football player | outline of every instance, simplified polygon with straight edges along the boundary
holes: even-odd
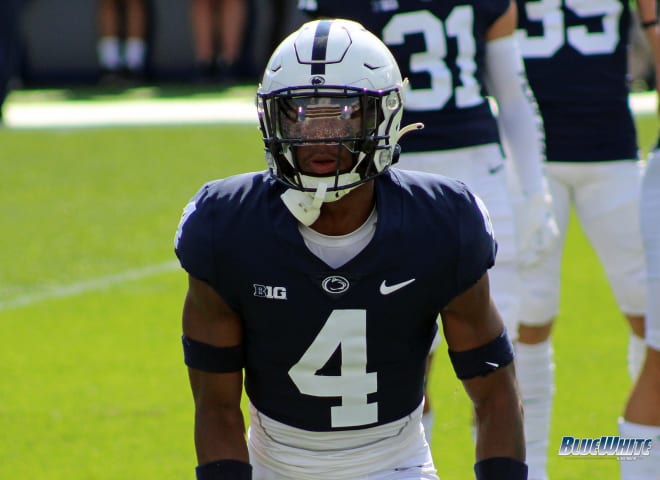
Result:
[[[426,359],[440,316],[452,363],[474,405],[476,416],[476,477],[481,480],[526,478],[522,414],[513,368],[513,348],[499,314],[490,297],[488,271],[495,261],[496,245],[486,207],[462,182],[435,175],[389,168],[398,158],[404,100],[403,82],[398,66],[385,44],[357,23],[341,19],[308,22],[282,42],[269,61],[256,97],[268,169],[206,183],[185,208],[175,238],[175,251],[190,280],[183,308],[183,348],[195,404],[195,437],[198,480],[239,479],[438,479],[421,423]],[[247,442],[240,404],[244,384],[249,403],[250,423]]]
[[[517,362],[517,372],[526,409],[526,425],[530,479],[546,479],[545,460],[554,383],[552,364],[551,332],[553,319],[558,314],[561,254],[570,212],[573,206],[582,227],[602,263],[620,309],[632,327],[629,345],[629,369],[634,379],[637,375],[644,356],[643,328],[646,299],[644,264],[638,212],[642,166],[639,159],[636,131],[632,113],[629,107],[627,74],[630,19],[630,4],[629,0],[541,1],[518,0],[520,24],[519,37],[529,80],[544,119],[547,151],[546,173],[553,200],[554,211],[562,237],[561,246],[535,268],[525,272],[526,296],[523,301],[517,354],[530,360]],[[656,1],[638,0],[639,18],[652,44],[657,41]],[[632,412],[627,411],[620,430],[628,436],[643,432],[633,424]],[[627,462],[625,468],[635,469],[645,463]]]
[[[443,174],[464,181],[487,204],[497,236],[499,248],[496,264],[490,275],[493,297],[512,337],[516,337],[520,291],[524,288],[519,282],[518,269],[534,263],[550,249],[558,234],[549,206],[550,201],[542,174],[544,155],[543,129],[534,98],[528,87],[520,53],[514,37],[517,21],[516,4],[511,0],[482,0],[430,2],[421,0],[407,1],[378,0],[357,2],[350,0],[299,0],[299,8],[312,16],[354,18],[380,37],[391,49],[409,83],[406,93],[405,119],[419,120],[426,125],[424,130],[404,140],[400,167]],[[508,189],[506,171],[514,167],[525,195],[518,212],[514,212]],[[427,399],[423,421],[429,443],[434,414]],[[486,90],[495,98],[499,112],[497,120],[486,97]],[[505,161],[504,146],[510,160]]]
[[[620,421],[620,429],[622,436],[637,438],[653,439],[650,457],[629,461],[621,462],[622,480],[657,479],[660,474],[660,293],[660,142],[648,159],[642,183],[641,208],[641,228],[647,268],[647,289],[648,295],[645,321],[646,357],[636,382],[627,402],[623,417]]]

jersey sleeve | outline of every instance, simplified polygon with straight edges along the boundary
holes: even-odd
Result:
[[[209,184],[201,188],[184,208],[175,236],[175,252],[182,267],[191,275],[210,284],[215,283],[215,261],[213,254],[215,213],[209,197]]]
[[[456,282],[458,291],[462,293],[478,281],[494,264],[497,251],[497,244],[487,208],[480,198],[465,188],[464,192],[463,201],[458,204],[459,253]]]

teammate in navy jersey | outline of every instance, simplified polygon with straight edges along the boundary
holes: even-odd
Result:
[[[551,334],[552,321],[558,312],[561,254],[571,207],[575,208],[580,223],[602,263],[620,309],[632,327],[629,355],[629,368],[634,379],[637,375],[644,356],[643,328],[646,299],[644,264],[638,212],[642,164],[639,160],[635,126],[628,102],[627,60],[630,22],[629,0],[539,1],[518,0],[520,24],[519,38],[529,80],[536,97],[545,125],[547,152],[546,172],[562,240],[556,251],[527,274],[525,292],[531,294],[523,300],[519,335],[517,372],[525,405],[527,449],[531,480],[547,478],[545,468],[554,385]],[[652,43],[657,45],[656,1],[638,0],[639,17]],[[629,437],[643,430],[638,424],[647,424],[650,418],[627,409],[620,429]],[[645,461],[625,462],[624,469],[644,469]],[[655,412],[656,432],[659,427],[657,403],[645,405]],[[624,479],[640,478],[631,473],[624,473]]]
[[[404,101],[400,71],[387,46],[360,25],[343,19],[308,22],[282,42],[270,59],[256,96],[269,171],[244,174],[207,183],[185,208],[175,239],[175,251],[190,281],[183,309],[183,347],[195,404],[195,437],[198,479],[438,479],[420,421],[426,360],[440,314],[452,364],[475,405],[477,439],[475,473],[479,480],[526,478],[522,416],[513,367],[513,348],[489,292],[488,269],[493,265],[497,246],[486,207],[463,183],[436,175],[390,169],[399,156],[398,138],[408,129],[399,129]],[[250,405],[250,425],[247,442],[240,405],[243,383]]]
[[[399,164],[401,168],[439,173],[462,180],[483,200],[489,210],[499,244],[498,259],[491,273],[491,287],[495,302],[512,336],[516,336],[521,286],[518,270],[536,262],[546,253],[557,238],[556,226],[551,215],[542,172],[544,148],[542,123],[533,97],[527,85],[522,59],[514,38],[517,20],[515,3],[511,0],[452,0],[444,2],[384,0],[299,0],[299,8],[313,16],[344,17],[359,21],[383,40],[390,47],[402,70],[402,75],[409,79],[403,120],[424,122],[425,129],[401,142],[405,152]],[[515,167],[527,200],[514,212],[508,189],[506,171]],[[427,438],[430,443],[433,421],[433,411],[427,398],[423,420]],[[498,119],[492,112],[486,96],[487,90],[496,100],[499,112]],[[504,143],[508,150],[509,161],[503,162]]]

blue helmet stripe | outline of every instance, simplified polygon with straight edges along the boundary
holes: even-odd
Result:
[[[316,29],[312,54],[312,58],[311,75],[325,75],[325,63],[326,57],[327,47],[329,34],[332,21],[326,20],[322,20],[318,24]]]

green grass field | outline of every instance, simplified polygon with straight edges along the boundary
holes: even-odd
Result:
[[[195,462],[192,433],[193,407],[180,346],[180,313],[186,279],[174,260],[173,237],[183,205],[205,180],[264,167],[261,139],[255,126],[216,125],[65,130],[0,130],[0,327],[2,334],[0,369],[0,479],[192,479]],[[570,459],[554,455],[562,435],[595,436],[616,434],[616,423],[630,386],[626,365],[627,328],[619,314],[600,267],[578,226],[572,221],[563,274],[561,314],[555,332],[557,390],[549,462],[552,479],[618,479],[618,466],[615,460]],[[430,382],[436,415],[433,451],[442,480],[469,479],[473,461],[469,404],[444,355],[437,354]],[[640,144],[648,150],[658,129],[654,117],[639,117]]]

